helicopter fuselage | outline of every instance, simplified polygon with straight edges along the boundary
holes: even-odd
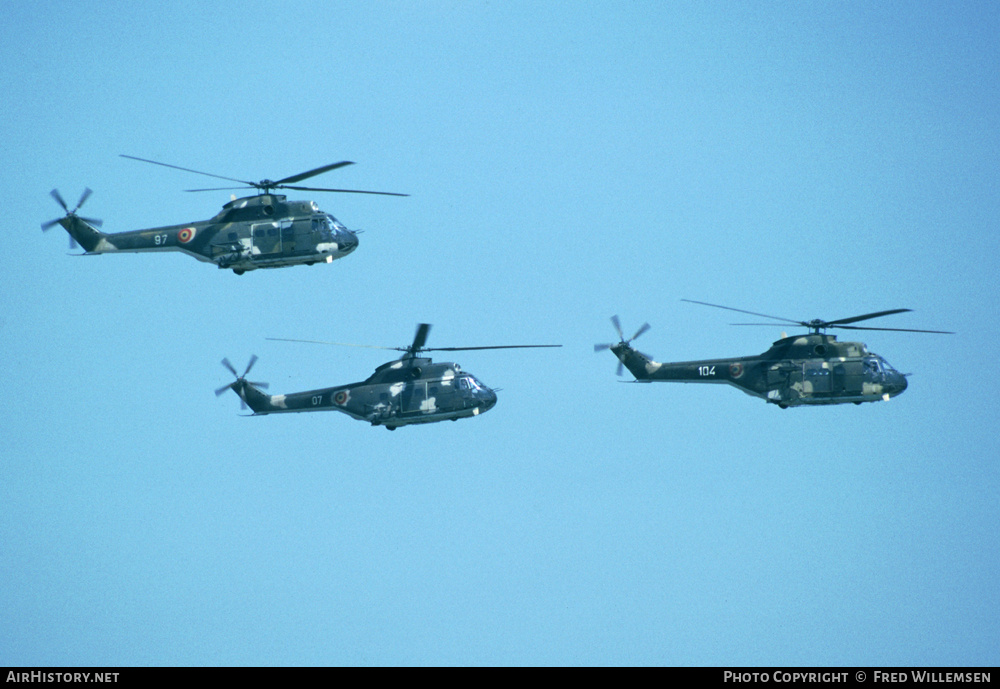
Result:
[[[664,363],[654,361],[623,342],[609,348],[640,382],[721,383],[731,385],[750,395],[761,398],[782,408],[797,406],[872,402],[886,400],[903,392],[907,386],[906,378],[879,355],[869,352],[865,344],[856,342],[838,342],[835,335],[812,333],[780,339],[769,350],[758,356]]]
[[[476,416],[489,410],[496,404],[497,394],[455,363],[434,363],[428,358],[407,358],[383,364],[365,381],[351,384],[281,395],[268,395],[241,377],[231,386],[256,415],[316,411],[338,411],[376,426],[382,425],[392,430],[399,426],[458,419]]]
[[[283,267],[302,264],[329,263],[354,251],[358,245],[357,235],[311,201],[287,201],[284,195],[270,193],[234,199],[225,205],[218,215],[210,220],[117,233],[104,233],[72,213],[58,221],[84,249],[88,255],[119,252],[179,251],[239,274],[256,269]]]

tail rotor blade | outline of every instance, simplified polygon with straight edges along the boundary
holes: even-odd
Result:
[[[69,209],[65,201],[62,197],[57,189],[50,190],[50,194],[64,210],[68,213]]]
[[[630,342],[637,338],[641,335],[648,331],[651,327],[648,322],[642,325],[628,342]]]
[[[621,341],[625,340],[624,336],[624,332],[622,330],[619,318],[616,314],[611,317],[611,321],[615,329],[619,336]]]
[[[85,188],[84,192],[83,192],[79,201],[73,211],[75,213],[86,201],[93,192],[90,188]]]
[[[258,359],[257,355],[252,355],[252,356],[246,368],[242,377],[245,377],[250,371]]]
[[[234,377],[240,377],[236,370],[228,359],[229,358],[224,358],[221,363],[226,368],[232,373]]]

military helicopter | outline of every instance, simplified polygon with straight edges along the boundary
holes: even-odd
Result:
[[[288,201],[285,195],[271,193],[275,189],[405,196],[399,193],[296,186],[292,184],[355,163],[342,161],[277,180],[245,181],[127,155],[122,156],[130,159],[235,182],[258,190],[258,195],[233,199],[211,220],[109,234],[101,232],[102,221],[77,215],[79,209],[93,192],[86,188],[77,204],[72,211],[56,189],[49,193],[66,212],[64,217],[42,223],[43,232],[58,224],[65,228],[74,242],[82,246],[87,255],[120,252],[180,251],[202,261],[216,264],[221,269],[232,269],[237,276],[254,269],[283,267],[302,264],[329,263],[354,251],[358,245],[358,236],[331,215],[321,211],[314,201]],[[234,187],[184,190],[189,192],[230,190]]]
[[[402,358],[380,365],[369,378],[361,382],[284,395],[269,395],[261,391],[267,384],[246,381],[246,376],[258,358],[254,355],[241,376],[226,358],[221,363],[236,377],[235,381],[216,390],[217,397],[231,388],[256,415],[291,412],[338,411],[360,420],[392,430],[400,426],[474,417],[491,409],[497,402],[497,393],[455,363],[435,363],[429,358],[419,356],[421,352],[560,347],[562,345],[519,345],[428,348],[424,347],[431,325],[419,324],[412,344],[404,348],[277,338],[266,338],[271,340],[362,347],[403,351]]]
[[[783,409],[794,406],[873,402],[887,400],[902,393],[907,387],[906,374],[899,373],[882,357],[868,350],[863,342],[838,342],[835,336],[819,332],[830,328],[951,334],[944,331],[854,326],[850,323],[906,312],[911,309],[895,309],[829,321],[819,319],[799,321],[713,304],[684,299],[688,302],[729,310],[807,327],[810,333],[788,337],[784,335],[765,352],[756,356],[669,363],[659,363],[631,347],[631,342],[650,328],[647,322],[629,339],[625,339],[618,317],[614,315],[611,320],[621,339],[617,344],[596,344],[594,352],[609,349],[619,358],[618,375],[622,375],[622,366],[626,367],[639,382],[725,383]],[[769,325],[760,323],[742,323],[737,325]]]

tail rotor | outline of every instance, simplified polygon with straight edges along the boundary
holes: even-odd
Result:
[[[610,319],[620,339],[619,343],[594,344],[594,352],[600,352],[615,347],[624,346],[629,347],[631,342],[652,328],[648,322],[643,324],[635,333],[631,338],[626,339],[619,320],[618,316],[614,315]],[[624,366],[620,359],[617,368],[617,375],[621,377],[624,373]]]
[[[41,224],[41,230],[47,231],[67,218],[77,219],[81,220],[94,227],[101,227],[104,223],[100,219],[78,216],[77,212],[87,200],[93,192],[90,188],[86,188],[75,207],[71,210],[57,189],[51,190],[50,194],[63,209],[67,213],[64,217],[48,221]],[[78,246],[71,234],[70,239],[70,245],[72,249]]]
[[[228,358],[224,358],[221,363],[226,368],[231,372],[236,379],[232,382],[215,390],[215,395],[218,397],[228,390],[232,389],[241,397],[241,408],[245,410],[247,406],[242,392],[244,384],[248,384],[258,388],[266,389],[269,387],[268,383],[246,381],[245,377],[250,371],[258,359],[257,355],[252,355],[251,358],[242,375],[239,374]]]

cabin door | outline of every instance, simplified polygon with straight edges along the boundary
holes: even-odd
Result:
[[[281,252],[282,244],[282,239],[279,230],[279,224],[276,222],[269,222],[265,223],[259,223],[252,225],[251,230],[252,247],[251,256],[276,254]]]

